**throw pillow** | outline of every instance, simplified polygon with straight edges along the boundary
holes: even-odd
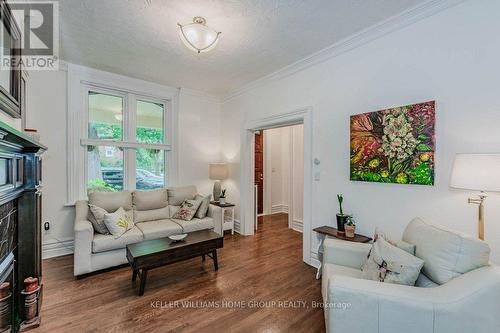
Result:
[[[192,220],[196,213],[196,212],[201,204],[201,200],[185,200],[182,204],[179,210],[174,214],[172,218],[177,219],[188,221]]]
[[[206,196],[204,197],[198,194],[197,194],[194,199],[196,200],[200,200],[202,202],[201,203],[195,215],[196,217],[201,219],[205,218],[208,212],[209,207],[210,203],[211,195]]]
[[[126,232],[134,227],[134,223],[132,217],[132,212],[126,212],[121,206],[116,212],[112,213],[108,213],[104,215],[104,222],[110,233],[118,238]]]
[[[106,210],[100,207],[90,204],[88,205],[90,213],[88,214],[88,218],[96,232],[101,234],[108,235],[109,231],[106,226],[104,222],[104,215],[108,213]]]
[[[363,274],[365,278],[382,282],[414,286],[417,279],[424,264],[424,261],[389,243],[384,238],[379,237],[373,245],[368,259],[363,268]]]
[[[416,247],[415,245],[406,242],[402,240],[396,241],[391,240],[386,234],[386,233],[381,230],[378,227],[375,229],[374,242],[380,237],[384,238],[387,242],[407,252],[412,255],[415,255]]]

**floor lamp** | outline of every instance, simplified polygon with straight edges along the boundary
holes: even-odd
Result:
[[[454,188],[472,190],[480,192],[477,197],[468,199],[469,204],[478,204],[478,237],[484,241],[484,207],[486,196],[486,192],[496,192],[500,191],[500,154],[456,154],[452,172],[450,187]]]

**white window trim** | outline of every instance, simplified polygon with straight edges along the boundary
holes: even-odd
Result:
[[[164,173],[168,177],[169,185],[176,185],[178,177],[178,152],[177,148],[178,108],[179,89],[111,73],[101,71],[78,65],[68,64],[68,82],[67,153],[68,157],[67,164],[67,205],[73,205],[78,200],[86,200],[86,146],[98,143],[102,146],[103,140],[96,140],[88,139],[87,90],[108,91],[113,94],[121,93],[133,100],[124,99],[124,104],[135,105],[135,97],[129,94],[137,95],[139,100],[156,101],[165,104],[164,129],[166,135],[164,144],[153,145],[134,142],[129,140],[117,141],[111,141],[105,145],[128,148],[151,148],[169,151]],[[129,159],[124,162],[124,168],[135,166],[135,154],[129,154]],[[127,134],[129,138],[135,138],[135,129],[128,128],[129,132]],[[129,180],[128,184],[123,184],[127,188],[135,188],[135,181]],[[125,111],[124,117],[135,116],[135,108],[127,113]],[[128,129],[124,126],[124,131]]]

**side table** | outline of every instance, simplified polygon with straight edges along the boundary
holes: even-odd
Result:
[[[235,205],[230,203],[226,203],[222,204],[219,202],[213,201],[209,202],[213,205],[220,207],[222,210],[222,233],[226,230],[231,230],[231,234],[234,235],[234,209]],[[226,220],[226,211],[230,211],[231,213],[230,217]]]
[[[318,254],[318,260],[320,261],[319,266],[317,270],[316,279],[319,279],[321,276],[322,265],[323,253],[323,244],[326,237],[327,236],[347,241],[362,243],[366,243],[371,242],[372,238],[362,235],[357,234],[352,238],[346,237],[345,234],[339,234],[336,228],[331,227],[327,226],[321,226],[312,230],[318,233],[320,237],[320,241],[317,252]]]

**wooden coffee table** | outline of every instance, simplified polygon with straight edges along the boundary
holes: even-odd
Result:
[[[223,236],[210,230],[203,230],[190,233],[183,241],[175,242],[168,238],[164,238],[144,241],[140,243],[132,244],[126,246],[127,258],[133,270],[132,281],[135,281],[139,274],[140,280],[139,296],[143,296],[146,283],[148,270],[176,262],[193,258],[201,255],[203,262],[206,254],[213,260],[215,271],[218,271],[217,253],[217,249],[223,247]]]

